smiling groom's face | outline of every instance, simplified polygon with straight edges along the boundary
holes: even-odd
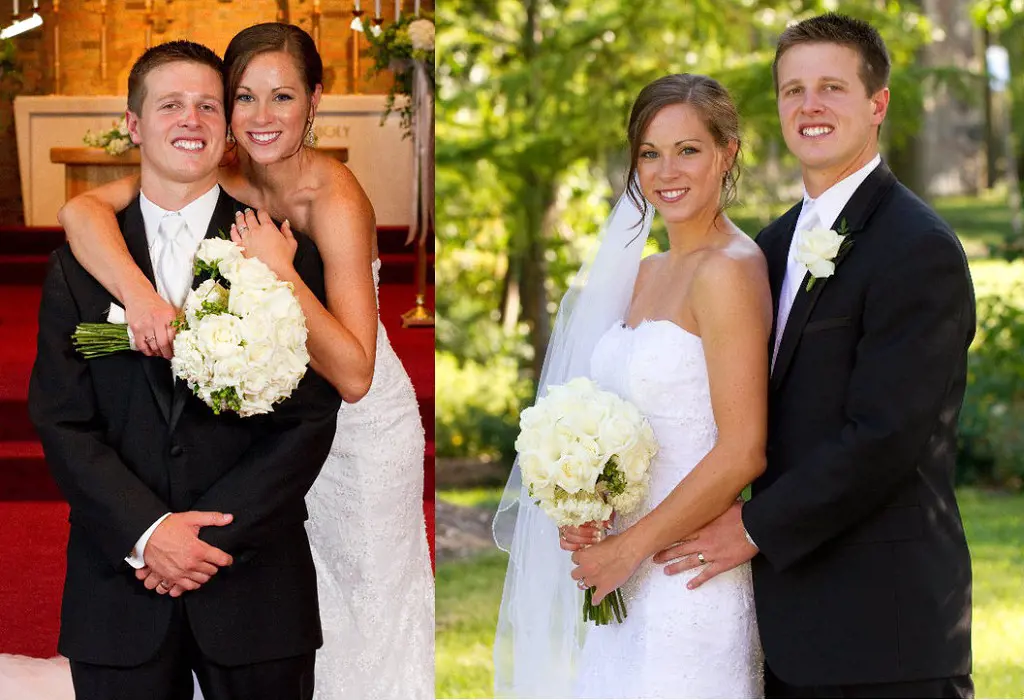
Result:
[[[165,182],[213,186],[217,179],[217,169],[224,151],[226,131],[222,77],[213,67],[189,61],[174,61],[151,70],[145,77],[145,94],[139,114],[127,112],[127,125],[132,140],[140,146],[142,166]]]
[[[854,172],[873,158],[878,149],[878,128],[885,116],[889,99],[889,88],[883,88],[873,95],[869,94],[860,74],[861,57],[855,49],[834,43],[802,43],[787,49],[778,60],[778,109],[784,138],[787,145],[803,166],[805,181],[816,181],[827,187]]]

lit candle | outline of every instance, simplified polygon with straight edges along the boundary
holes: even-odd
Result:
[[[374,18],[381,18],[381,0],[375,0],[375,11]]]
[[[395,17],[396,23],[400,19],[401,13],[401,0],[395,0]]]
[[[420,0],[415,0],[414,7],[414,11],[416,16],[419,16],[420,12]]]
[[[354,8],[357,12],[361,10],[360,1],[361,0],[355,0],[355,8]]]

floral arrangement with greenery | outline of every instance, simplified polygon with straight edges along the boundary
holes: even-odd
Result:
[[[400,111],[402,127],[408,135],[411,129],[415,106],[412,96],[414,77],[417,62],[425,69],[431,91],[435,90],[435,27],[432,15],[427,14],[419,16],[408,14],[391,23],[372,28],[366,34],[374,61],[373,72],[378,73],[389,68],[394,73],[394,82],[389,92],[382,123],[394,109],[395,96],[401,95],[408,98]]]
[[[129,136],[125,118],[118,121],[113,121],[111,129],[97,133],[88,130],[83,138],[83,142],[88,146],[103,148],[108,154],[116,156],[124,153],[136,146]]]

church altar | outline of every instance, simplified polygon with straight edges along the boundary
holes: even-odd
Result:
[[[99,185],[138,173],[141,160],[140,151],[134,148],[120,155],[111,155],[101,148],[91,147],[55,147],[50,149],[51,162],[65,165],[65,198],[70,199]],[[320,146],[318,150],[331,156],[343,163],[347,162],[348,148],[326,147]]]
[[[392,114],[384,124],[380,124],[386,99],[384,95],[323,95],[314,126],[321,148],[336,150],[332,155],[342,156],[365,189],[374,207],[378,226],[409,226],[413,158],[411,141],[403,138],[397,114]],[[56,213],[65,201],[66,163],[51,161],[51,149],[59,161],[72,157],[66,149],[85,150],[82,139],[87,130],[104,131],[123,116],[126,98],[118,96],[17,96],[14,103],[20,176],[26,226],[56,226]],[[136,159],[137,153],[119,157],[107,157]],[[111,169],[134,166],[115,165]]]

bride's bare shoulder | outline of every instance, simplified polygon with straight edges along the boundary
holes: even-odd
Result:
[[[767,265],[763,254],[755,242],[738,229],[730,234],[722,245],[703,251],[694,273],[694,282],[698,287],[716,289],[724,287],[737,288],[752,292],[767,289],[768,281]]]

